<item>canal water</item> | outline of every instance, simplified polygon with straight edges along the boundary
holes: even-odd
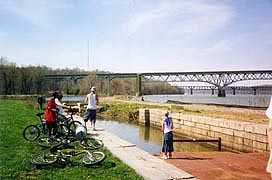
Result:
[[[102,128],[111,133],[116,135],[122,139],[126,140],[134,144],[136,144],[137,147],[142,149],[148,152],[153,154],[157,154],[161,152],[162,134],[161,130],[151,127],[144,127],[146,126],[136,124],[125,121],[104,120],[98,119],[96,125],[97,127]],[[174,145],[174,151],[177,152],[195,152],[212,151],[216,151],[217,149],[217,145],[213,146],[206,144],[208,143],[188,142],[175,142]],[[188,139],[188,137],[178,136],[174,136],[174,139]]]

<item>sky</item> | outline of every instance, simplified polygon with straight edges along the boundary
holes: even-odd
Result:
[[[54,68],[77,68],[85,70],[98,70],[118,73],[135,72],[184,72],[207,71],[254,70],[272,70],[272,0],[147,0],[34,0],[0,0],[0,57],[6,57],[10,62],[14,62],[17,66],[42,65]]]

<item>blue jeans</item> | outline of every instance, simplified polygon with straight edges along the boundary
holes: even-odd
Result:
[[[172,152],[174,151],[173,142],[173,134],[171,130],[170,132],[166,133],[164,133],[162,147],[162,152]]]

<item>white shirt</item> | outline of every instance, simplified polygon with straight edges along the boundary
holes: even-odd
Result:
[[[170,117],[170,123],[168,126],[164,120],[166,119],[166,117],[163,121],[164,125],[164,133],[167,133],[172,131],[172,120]],[[169,117],[168,116],[168,118],[169,118]]]
[[[91,109],[96,110],[96,102],[97,104],[96,99],[96,94],[93,94],[92,93],[88,94],[89,98],[88,96],[88,102],[87,109]]]
[[[64,113],[64,109],[62,108],[62,104],[57,97],[56,99],[55,97],[55,102],[57,106],[57,108],[59,111],[58,110],[59,114],[63,114]]]

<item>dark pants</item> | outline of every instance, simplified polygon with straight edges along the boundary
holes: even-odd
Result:
[[[163,140],[162,148],[162,152],[172,152],[174,151],[173,142],[173,134],[171,130],[170,132],[166,133],[164,133]]]
[[[93,121],[94,124],[96,121],[96,110],[92,109],[87,109],[85,113],[84,114],[83,118],[86,123],[88,120]]]
[[[56,121],[52,122],[50,122],[46,121],[47,127],[48,128],[48,132],[49,134],[47,135],[51,136],[52,134],[52,132],[51,132],[53,128],[53,135],[56,135],[57,129],[57,122]]]

